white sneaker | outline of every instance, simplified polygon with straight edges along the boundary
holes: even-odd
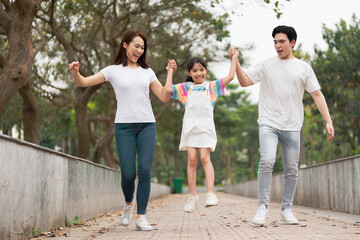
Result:
[[[192,196],[193,195],[189,195],[188,199],[184,207],[184,211],[189,213],[194,211],[195,209],[196,203],[198,200],[198,195]]]
[[[214,206],[218,204],[219,200],[215,194],[213,193],[209,193],[211,192],[207,193],[207,197],[206,201],[205,206],[206,207]]]
[[[152,231],[153,229],[153,228],[147,221],[145,217],[145,215],[141,215],[140,219],[137,219],[135,223],[135,230],[140,231]]]
[[[134,208],[135,204],[135,202],[134,200],[132,205],[129,205],[125,203],[124,206],[123,211],[121,215],[121,224],[124,226],[128,226],[130,224],[132,216],[132,212]]]
[[[257,225],[264,225],[266,220],[266,215],[268,211],[267,207],[264,205],[260,205],[257,210],[257,212],[253,219],[253,223]]]
[[[295,218],[291,209],[292,208],[288,208],[284,209],[281,209],[281,220],[285,222],[285,224],[291,224],[295,225],[298,224],[298,220]]]

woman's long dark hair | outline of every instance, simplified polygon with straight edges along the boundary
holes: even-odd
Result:
[[[114,64],[117,65],[122,64],[123,66],[127,66],[128,61],[126,53],[126,49],[124,47],[124,42],[128,45],[132,42],[134,38],[138,36],[142,38],[144,42],[144,51],[143,53],[137,61],[141,67],[146,69],[149,68],[149,67],[146,62],[147,41],[145,35],[141,32],[132,30],[125,33],[121,41],[119,48],[118,53],[114,61]]]
[[[187,69],[189,73],[193,67],[197,63],[201,65],[207,70],[207,67],[205,62],[202,58],[196,57],[189,59],[187,63]],[[194,81],[191,76],[188,75],[186,81],[187,82],[194,82]]]

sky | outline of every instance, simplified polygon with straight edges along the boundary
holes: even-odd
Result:
[[[339,23],[341,18],[351,24],[353,13],[360,19],[360,0],[292,0],[289,2],[281,1],[283,5],[280,10],[284,13],[278,20],[273,10],[268,6],[261,4],[261,1],[249,0],[243,0],[243,5],[237,8],[238,14],[231,14],[232,23],[229,28],[230,34],[230,42],[232,45],[243,46],[250,44],[255,44],[255,50],[244,52],[245,57],[248,62],[249,66],[244,67],[245,70],[264,59],[270,58],[276,56],[276,52],[273,45],[273,39],[271,35],[273,28],[279,25],[286,25],[294,27],[298,36],[296,46],[301,43],[303,51],[309,53],[312,57],[314,53],[314,45],[321,49],[325,49],[328,47],[322,37],[322,33],[323,23],[328,28],[335,29],[335,24]],[[230,61],[218,64],[211,69],[215,74],[219,78],[227,75],[230,67]],[[251,93],[250,100],[255,103],[258,103],[259,88],[259,84],[251,86],[244,89]],[[224,0],[225,4],[236,9],[235,1],[229,0]],[[233,83],[238,82],[234,78]]]

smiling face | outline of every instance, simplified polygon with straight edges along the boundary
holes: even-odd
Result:
[[[194,83],[195,85],[200,84],[202,84],[205,80],[207,72],[206,68],[199,63],[195,63],[193,66],[193,67],[188,73],[189,77],[190,75],[194,81]]]
[[[126,50],[126,54],[129,68],[131,66],[138,66],[138,64],[137,62],[140,57],[144,52],[145,47],[144,45],[144,41],[141,37],[137,36],[128,44],[125,41],[123,45],[123,46]]]
[[[292,50],[295,44],[295,40],[293,40],[290,42],[286,34],[282,33],[277,33],[274,37],[274,46],[279,58],[282,59],[289,59],[293,57],[293,55]]]

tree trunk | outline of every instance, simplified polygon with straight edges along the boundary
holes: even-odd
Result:
[[[72,152],[71,149],[72,151],[71,146],[72,146],[71,142],[71,138],[69,135],[67,142],[67,153],[70,155],[72,155]]]
[[[82,97],[83,93],[83,88],[82,90],[79,86],[76,90],[75,116],[75,121],[77,129],[77,141],[76,156],[81,158],[85,158],[85,160],[88,156],[90,137],[90,135],[87,122],[87,101],[83,101]]]
[[[174,154],[174,160],[173,177],[176,178],[178,177],[178,152],[180,152],[176,149],[178,149],[178,131],[176,130],[174,134],[174,143],[176,151],[175,149]]]
[[[94,151],[90,161],[92,161],[99,164],[102,156],[106,161],[107,163],[107,166],[115,168],[117,168],[116,159],[114,159],[114,154],[108,152],[110,148],[110,152],[111,152],[111,145],[115,132],[115,125],[111,124],[108,129],[106,134],[100,139],[95,141],[97,143],[95,144],[94,145]]]
[[[105,149],[103,156],[106,160],[106,165],[109,167],[116,169],[118,169],[119,165],[119,161],[117,157],[114,155],[113,150],[111,146],[111,144],[108,144]]]
[[[0,25],[6,33],[9,46],[9,54],[0,75],[0,118],[8,104],[15,95],[18,90],[23,86],[27,79],[32,68],[34,57],[32,37],[32,23],[36,13],[40,7],[41,1],[27,0],[17,1],[12,2],[6,1],[1,8],[0,15]]]
[[[227,160],[227,184],[231,184],[231,140],[229,137],[228,141],[228,145]]]
[[[251,180],[255,179],[255,170],[256,172],[255,165],[254,149],[254,145],[252,145],[249,149],[249,157],[251,172]]]
[[[305,147],[303,133],[301,130],[300,141],[300,167],[306,167],[307,165],[306,156]]]
[[[76,88],[75,114],[75,121],[77,129],[77,138],[78,136],[77,143],[76,156],[82,158],[86,158],[88,157],[90,138],[90,132],[88,127],[87,106],[91,96],[95,92],[100,88],[102,84],[97,85],[85,88],[79,87]]]
[[[19,92],[22,97],[23,101],[23,122],[24,140],[30,142],[37,144],[39,144],[38,131],[37,127],[38,111],[38,102],[35,95],[30,87],[30,82],[28,81],[27,80],[24,86],[20,88]]]

